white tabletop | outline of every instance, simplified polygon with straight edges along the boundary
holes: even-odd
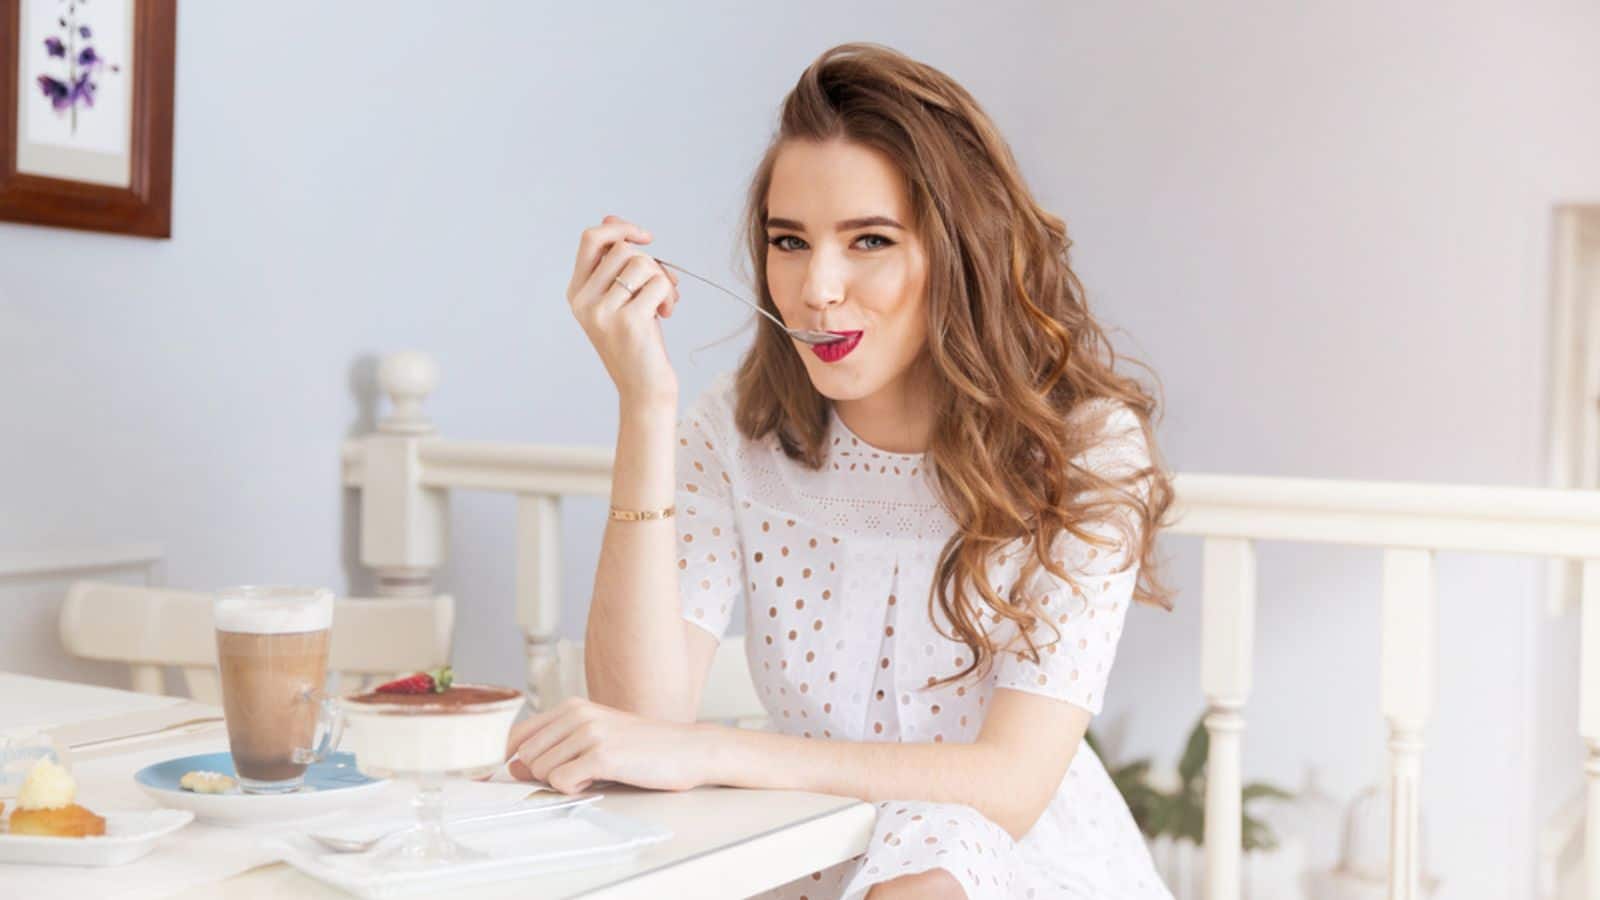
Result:
[[[872,806],[854,799],[798,792],[704,788],[682,793],[653,792],[621,787],[605,787],[602,808],[669,828],[674,838],[646,849],[629,862],[465,888],[456,895],[473,898],[636,898],[672,896],[743,898],[859,854],[866,847],[876,815]],[[20,725],[55,726],[184,704],[181,700],[0,673],[0,731]],[[333,898],[345,895],[283,864],[273,863],[223,880],[191,887],[175,896],[183,898]],[[96,746],[93,755],[99,768],[114,763],[119,752],[129,758],[131,780],[134,758],[148,759],[161,737],[130,740],[124,750],[116,744]],[[197,705],[151,715],[188,719]],[[206,737],[191,733],[178,739],[190,746]],[[225,749],[225,737],[216,733],[217,749]]]
[[[187,702],[182,698],[148,695],[110,688],[0,672],[0,731],[24,726],[42,729],[126,713],[176,706]]]

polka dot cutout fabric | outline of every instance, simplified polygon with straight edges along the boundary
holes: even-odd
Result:
[[[996,689],[1037,693],[1099,713],[1137,575],[1128,558],[1063,533],[1049,551],[1073,579],[1062,580],[1041,569],[1024,588],[1044,615],[1033,640],[1040,649],[1037,663],[1014,651],[1026,646],[1013,623],[993,623],[991,636],[1002,651],[985,679],[933,686],[967,666],[969,649],[939,633],[928,602],[937,556],[956,528],[938,500],[922,454],[888,454],[861,441],[832,413],[825,463],[817,472],[787,458],[774,440],[746,441],[735,427],[732,374],[719,377],[679,422],[677,457],[677,561],[684,619],[721,639],[736,609],[745,609],[747,662],[773,729],[806,739],[855,741],[972,742]],[[880,804],[875,834],[863,855],[764,894],[772,898],[856,898],[881,881],[936,868],[949,870],[971,898],[1053,897],[1168,898],[1129,811],[1091,748],[1081,744],[1056,794],[1036,825],[1018,841],[970,807],[910,801]],[[1147,458],[1136,417],[1121,407],[1108,416],[1104,439],[1078,463],[1112,475],[1119,466],[1143,466]],[[1004,593],[1021,578],[1026,554],[1020,541],[1002,548],[985,567],[991,585]],[[1121,535],[1109,527],[1100,532],[1120,542]]]

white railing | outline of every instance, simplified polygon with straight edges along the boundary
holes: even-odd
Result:
[[[1600,491],[1463,486],[1187,474],[1176,476],[1176,532],[1203,540],[1202,623],[1202,686],[1210,709],[1205,721],[1210,735],[1205,836],[1207,898],[1215,900],[1238,898],[1241,852],[1241,742],[1253,654],[1256,568],[1255,543],[1261,539],[1377,547],[1383,554],[1381,617],[1381,707],[1390,731],[1391,850],[1389,896],[1394,900],[1420,899],[1419,786],[1424,733],[1435,702],[1437,606],[1434,554],[1442,550],[1568,559],[1582,562],[1580,734],[1587,747],[1586,898],[1600,900]],[[395,406],[373,435],[347,442],[343,450],[345,485],[362,489],[361,560],[377,572],[379,594],[427,593],[447,548],[447,497],[453,489],[488,490],[517,496],[517,618],[526,635],[531,689],[551,664],[559,611],[559,503],[567,495],[605,495],[609,490],[612,455],[603,449],[474,443],[439,439],[421,412],[421,402],[437,383],[437,368],[425,354],[403,353],[384,358],[379,379]]]
[[[1574,559],[1583,562],[1579,733],[1587,745],[1587,898],[1600,898],[1600,640],[1600,491],[1586,491],[1199,475],[1179,475],[1176,482],[1178,524],[1171,531],[1203,539],[1202,685],[1210,706],[1211,760],[1208,770],[1206,832],[1208,897],[1237,897],[1240,817],[1239,744],[1243,707],[1249,694],[1254,608],[1254,541],[1277,540],[1378,547],[1383,553],[1381,616],[1381,708],[1389,726],[1391,771],[1390,898],[1409,900],[1420,896],[1421,858],[1418,844],[1420,757],[1435,698],[1437,605],[1434,555],[1442,550]]]

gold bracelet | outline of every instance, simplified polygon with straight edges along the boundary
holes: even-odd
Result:
[[[613,520],[627,521],[653,520],[671,518],[675,512],[675,505],[670,505],[662,509],[640,510],[628,510],[619,508],[613,505],[610,509],[609,517]]]

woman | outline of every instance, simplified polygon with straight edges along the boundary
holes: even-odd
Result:
[[[784,104],[780,129],[754,177],[748,203],[749,244],[761,303],[791,326],[835,332],[845,340],[815,349],[763,324],[737,372],[720,378],[682,418],[658,323],[678,302],[675,280],[641,249],[650,232],[614,216],[583,233],[568,300],[618,388],[621,410],[611,504],[587,627],[588,700],[568,702],[519,724],[510,738],[515,772],[572,792],[600,779],[673,790],[708,784],[829,792],[877,802],[879,823],[864,855],[775,890],[773,896],[1167,898],[1127,808],[1082,736],[1100,701],[1129,603],[1168,604],[1153,569],[1153,538],[1170,501],[1169,479],[1151,460],[1152,397],[1122,373],[1068,263],[1065,226],[1034,203],[995,127],[966,91],[942,73],[880,46],[849,44],[825,52],[804,74]],[[693,724],[709,663],[736,607],[746,609],[747,661],[776,733]]]

